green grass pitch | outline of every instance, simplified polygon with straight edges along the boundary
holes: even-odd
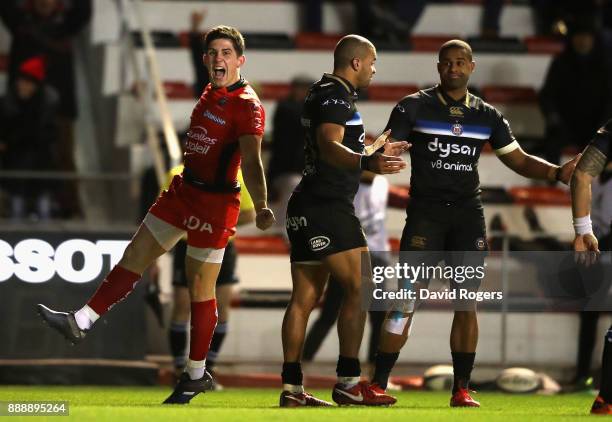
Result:
[[[387,408],[336,407],[331,408],[281,409],[277,407],[279,391],[272,389],[230,389],[198,395],[188,406],[165,406],[159,405],[170,392],[170,388],[154,387],[106,387],[0,386],[0,401],[39,401],[60,400],[69,402],[69,418],[46,417],[46,419],[57,422],[68,419],[82,421],[154,421],[161,420],[210,422],[233,421],[305,421],[309,422],[342,421],[394,421],[449,421],[454,420],[469,421],[564,421],[593,420],[598,417],[587,415],[594,397],[589,394],[578,394],[551,396],[525,395],[507,395],[496,393],[477,393],[474,398],[481,401],[483,407],[479,409],[452,409],[448,407],[449,394],[428,392],[399,392],[397,405]],[[331,392],[327,390],[312,391],[320,398],[331,400]],[[28,417],[9,417],[7,421],[43,419]]]

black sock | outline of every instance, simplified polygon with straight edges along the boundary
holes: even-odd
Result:
[[[298,385],[302,385],[303,381],[303,376],[300,362],[284,362],[281,375],[283,384]]]
[[[592,360],[593,350],[596,340],[597,333],[596,330],[599,312],[584,311],[580,313],[580,323],[578,349],[577,366],[576,375],[574,381],[578,381],[589,377]]]
[[[389,377],[392,370],[399,356],[399,352],[391,353],[387,353],[378,351],[375,358],[375,372],[372,381],[379,384],[382,389],[386,389],[387,387]]]
[[[475,353],[457,352],[451,352],[453,364],[454,377],[453,388],[452,390],[453,394],[460,388],[469,388],[469,382],[471,377],[471,373],[474,365]]]
[[[216,364],[217,359],[223,342],[227,332],[227,321],[222,323],[218,323],[216,327],[211,340],[211,344],[206,359],[206,367],[208,370],[212,370]]]
[[[186,363],[187,345],[187,330],[188,324],[184,322],[172,322],[169,331],[169,344],[175,368],[180,369],[184,368]]]
[[[361,373],[360,363],[358,358],[352,358],[346,357],[339,355],[337,365],[336,372],[338,377],[360,377]]]
[[[606,403],[612,403],[612,331],[612,325],[608,330],[608,331],[604,340],[604,347],[602,359],[600,396],[604,399]]]

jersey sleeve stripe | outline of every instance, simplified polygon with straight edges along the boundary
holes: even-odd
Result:
[[[498,156],[501,156],[511,152],[520,147],[519,143],[516,140],[501,148],[495,150],[495,154]]]

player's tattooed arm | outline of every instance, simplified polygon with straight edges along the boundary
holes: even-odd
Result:
[[[585,149],[580,159],[577,164],[576,169],[588,174],[593,177],[597,177],[603,170],[605,166],[606,162],[606,158],[604,154],[597,148],[592,145],[588,145]]]

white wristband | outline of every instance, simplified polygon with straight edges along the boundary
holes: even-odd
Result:
[[[587,215],[583,217],[573,218],[573,224],[576,235],[582,235],[586,234],[593,233],[592,226],[592,222],[590,216],[591,215]]]

